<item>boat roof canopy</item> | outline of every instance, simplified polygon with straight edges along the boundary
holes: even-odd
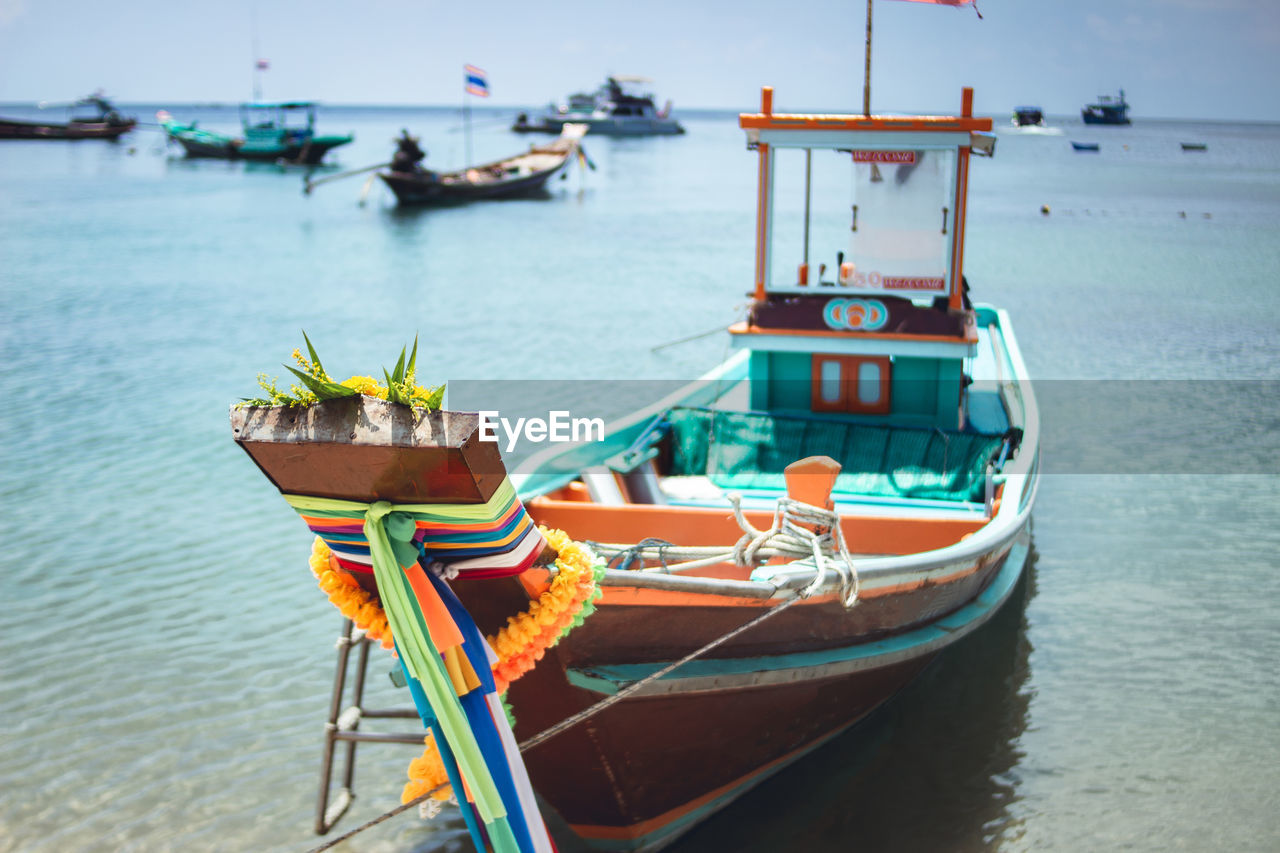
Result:
[[[250,109],[308,109],[316,106],[316,102],[245,102],[242,107]]]
[[[816,292],[809,282],[812,207],[820,211],[811,237],[821,244],[844,245],[830,268],[840,274],[836,282],[820,281],[827,263],[820,264],[814,285],[839,285],[845,295],[932,301],[944,296],[950,310],[962,310],[963,252],[969,161],[970,155],[992,156],[995,146],[992,118],[973,116],[973,90],[963,89],[959,116],[904,116],[782,113],[773,111],[773,89],[763,88],[760,112],[739,115],[749,148],[761,156],[757,209],[756,302],[764,302],[771,291],[785,297]],[[823,149],[845,157],[852,181],[850,195],[831,189],[842,182],[831,171],[815,183],[811,173],[812,153]],[[775,185],[774,174],[804,153],[802,220],[790,199],[774,207],[779,191],[796,192],[790,177]],[[792,255],[799,264],[793,278],[790,265]],[[795,175],[796,166],[788,166],[785,173]],[[802,228],[788,223],[799,218]]]

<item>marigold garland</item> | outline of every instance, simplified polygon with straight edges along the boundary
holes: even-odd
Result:
[[[506,626],[487,640],[498,656],[493,672],[497,693],[504,694],[509,684],[534,667],[550,648],[595,610],[595,602],[601,595],[598,585],[606,566],[588,547],[572,540],[565,532],[539,526],[539,530],[550,547],[558,554],[555,564],[557,572],[546,591],[523,613],[510,617]],[[392,633],[377,597],[363,589],[351,574],[337,565],[327,544],[317,536],[309,560],[311,569],[332,604],[360,630],[387,649],[394,648]],[[407,803],[431,791],[434,800],[445,802],[454,796],[433,737],[429,732],[424,741],[424,753],[410,763],[407,773],[409,780],[402,792],[402,802]]]
[[[309,563],[321,589],[327,594],[331,603],[360,630],[389,650],[394,647],[392,633],[383,610],[375,595],[363,589],[352,575],[335,564],[329,546],[318,536],[314,541]]]

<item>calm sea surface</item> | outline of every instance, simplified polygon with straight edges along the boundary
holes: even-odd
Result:
[[[546,198],[425,211],[397,211],[385,190],[356,176],[303,195],[296,169],[183,160],[150,128],[119,143],[0,142],[0,476],[3,589],[0,640],[0,851],[302,851],[309,845],[338,618],[307,572],[310,535],[230,438],[226,408],[287,359],[306,328],[333,374],[374,373],[419,334],[422,379],[692,379],[726,356],[724,334],[654,351],[652,347],[733,322],[752,277],[755,162],[732,115],[689,116],[684,138],[587,142],[596,171],[573,170]],[[1022,593],[990,627],[963,642],[866,726],[768,782],[685,838],[678,850],[1273,850],[1280,846],[1280,462],[1264,443],[1280,429],[1280,126],[1140,121],[1130,129],[1090,128],[1059,118],[1062,136],[1001,132],[996,158],[973,163],[966,271],[975,299],[1007,307],[1043,401],[1046,469],[1035,515],[1035,552]],[[326,109],[321,127],[357,135],[334,159],[345,169],[386,161],[400,127],[420,134],[436,168],[462,165],[467,147],[455,110]],[[413,746],[362,747],[348,828],[396,804]],[[404,815],[345,845],[345,851],[467,850],[463,823],[449,813],[429,824]],[[507,115],[476,114],[472,161],[518,152],[531,141],[506,131]],[[232,130],[233,111],[166,106],[179,117]],[[371,705],[404,705],[375,661]],[[1126,405],[1127,387],[1157,393],[1140,407]],[[1073,153],[1069,139],[1100,142],[1097,154]]]

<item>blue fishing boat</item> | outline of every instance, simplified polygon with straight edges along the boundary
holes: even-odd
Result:
[[[178,122],[166,111],[157,112],[157,119],[170,139],[180,144],[188,157],[295,163],[313,165],[319,164],[330,150],[353,141],[353,135],[319,135],[315,129],[317,104],[310,102],[292,102],[270,103],[253,102],[240,105],[240,112],[243,135],[238,137],[197,127],[195,122],[188,123]]]
[[[1131,121],[1128,116],[1129,104],[1125,101],[1124,90],[1120,88],[1118,97],[1106,95],[1100,95],[1096,103],[1086,105],[1081,111],[1082,120],[1085,124],[1100,125],[1129,125]]]
[[[1097,143],[1072,141],[1070,143],[1073,149],[1077,151],[1096,152],[1100,150],[1100,145]]]

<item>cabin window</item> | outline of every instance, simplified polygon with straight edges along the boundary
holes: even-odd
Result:
[[[842,412],[872,414],[887,414],[890,410],[891,359],[887,356],[855,356],[815,354],[812,358],[812,384],[811,407],[814,412]]]
[[[844,392],[841,379],[841,365],[838,359],[823,359],[820,364],[820,381],[819,393],[824,404],[835,405],[842,401]]]
[[[882,365],[877,361],[864,360],[857,364],[855,388],[858,406],[875,407],[881,402],[882,392]]]
[[[767,253],[766,288],[775,292],[809,292],[816,287],[842,288],[856,293],[931,300],[948,293],[955,225],[957,158],[954,148],[916,147],[905,144],[888,149],[857,147],[837,151],[796,149],[779,145],[769,153],[772,211],[765,237]]]

